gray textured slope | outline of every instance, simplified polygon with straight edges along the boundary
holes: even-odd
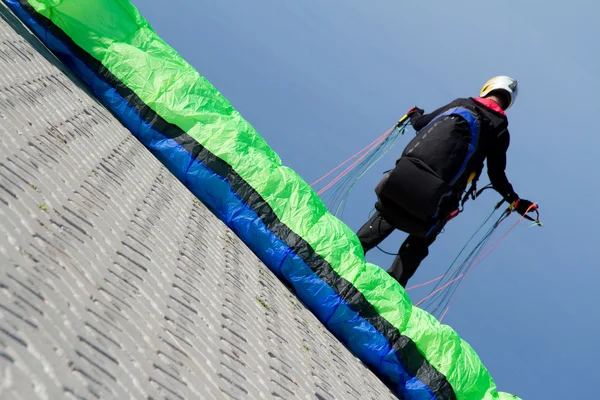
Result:
[[[87,92],[0,3],[0,289],[0,399],[115,398],[289,398],[393,398],[392,394],[358,359],[352,356],[223,223],[198,202],[112,115]]]

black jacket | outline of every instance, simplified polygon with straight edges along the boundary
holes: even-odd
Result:
[[[488,175],[494,188],[510,203],[519,198],[505,175],[506,155],[510,140],[507,118],[500,108],[486,100],[471,98],[460,98],[428,114],[418,111],[410,114],[410,122],[418,133],[405,148],[394,169],[385,176],[376,188],[378,199],[377,208],[387,220],[399,229],[415,234],[423,234],[433,225],[438,224],[457,208],[471,176],[480,174],[487,158]]]

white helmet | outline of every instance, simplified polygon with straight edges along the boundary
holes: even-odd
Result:
[[[510,100],[509,105],[505,108],[508,109],[514,104],[518,94],[518,86],[517,81],[507,76],[497,76],[487,81],[483,86],[480,92],[480,97],[485,97],[493,91],[499,90],[503,90],[508,93]]]

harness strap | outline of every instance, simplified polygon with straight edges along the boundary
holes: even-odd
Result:
[[[461,200],[461,206],[460,204],[461,212],[464,208],[464,204],[470,199],[474,200],[485,190],[493,188],[491,184],[486,185],[481,189],[477,191],[477,182],[481,174],[483,169],[481,169],[477,172],[473,172],[466,183],[471,183],[471,187],[467,190]]]

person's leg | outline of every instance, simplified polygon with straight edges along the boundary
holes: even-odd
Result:
[[[388,223],[377,210],[372,217],[361,227],[357,233],[365,254],[370,250],[379,244],[396,229]]]
[[[437,235],[433,234],[428,238],[423,238],[412,235],[409,235],[400,248],[399,252],[394,261],[391,268],[388,272],[395,279],[405,288],[409,279],[413,276],[420,264],[429,254],[429,247],[435,240]]]

